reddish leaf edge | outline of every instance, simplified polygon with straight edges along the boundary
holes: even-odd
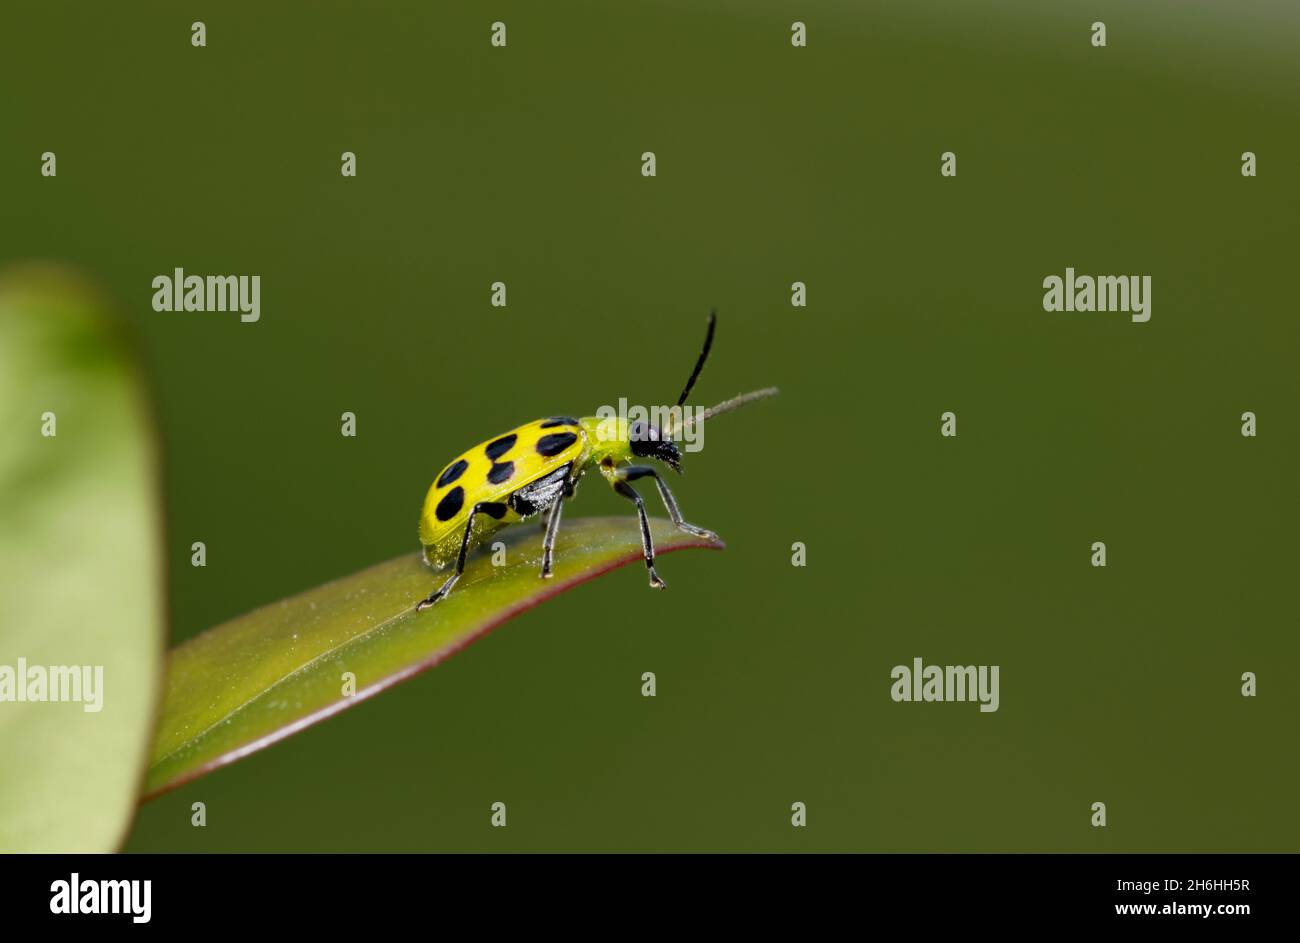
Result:
[[[634,562],[641,562],[644,556],[638,547],[600,568],[551,585],[546,592],[518,605],[506,609],[477,632],[435,651],[428,657],[374,682],[349,697],[340,699],[272,732],[219,755],[206,763],[142,795],[139,803],[149,802],[221,768],[232,764],[328,719],[334,715],[433,668],[512,619],[568,591]],[[707,543],[685,542],[656,546],[656,557],[685,549],[724,550],[726,545],[721,539]]]

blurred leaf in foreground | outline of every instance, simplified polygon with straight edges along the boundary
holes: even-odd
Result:
[[[92,290],[64,270],[34,266],[0,271],[0,852],[109,851],[121,843],[135,809],[157,707],[164,641],[163,559],[152,427],[133,362],[103,316],[103,306]]]
[[[496,538],[506,544],[507,565],[493,566],[490,551],[474,556],[455,592],[424,613],[413,608],[444,575],[428,569],[414,552],[255,611],[218,626],[173,649],[169,659],[162,717],[146,786],[148,798],[252,753],[435,665],[510,618],[562,592],[623,565],[643,560],[636,517],[569,519],[561,530],[553,579],[540,580],[541,532],[535,527],[515,528]],[[658,554],[689,547],[721,548],[721,544],[683,534],[666,521],[653,520],[652,527]]]

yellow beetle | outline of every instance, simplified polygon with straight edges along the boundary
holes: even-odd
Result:
[[[547,516],[540,577],[550,578],[563,500],[572,496],[580,478],[592,467],[597,467],[616,492],[634,502],[639,516],[644,556],[652,588],[666,586],[655,570],[655,554],[644,502],[630,482],[645,477],[653,477],[672,522],[684,532],[713,540],[717,535],[685,521],[670,490],[653,466],[635,463],[636,459],[655,459],[680,472],[681,454],[671,435],[702,420],[777,393],[772,387],[734,397],[682,422],[680,410],[700,374],[712,346],[717,318],[711,313],[704,345],[692,372],[676,403],[678,408],[663,430],[643,421],[629,423],[623,419],[552,417],[531,422],[471,448],[445,467],[427,492],[419,527],[425,562],[439,571],[455,563],[455,573],[415,607],[419,612],[447,596],[463,573],[468,551],[497,529],[545,512]]]

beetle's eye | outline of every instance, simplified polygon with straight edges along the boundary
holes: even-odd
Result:
[[[644,421],[637,421],[628,426],[628,439],[632,454],[643,457],[652,455],[658,446],[654,428]]]

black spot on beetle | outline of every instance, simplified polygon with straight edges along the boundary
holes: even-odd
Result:
[[[438,504],[435,511],[436,516],[439,521],[448,521],[457,515],[463,507],[465,494],[463,487],[457,486],[444,496]]]
[[[551,417],[541,424],[540,428],[545,429],[560,426],[579,426],[579,420],[569,417]]]
[[[497,520],[503,519],[508,507],[505,503],[493,502],[483,502],[478,505],[480,511]]]
[[[464,472],[468,467],[468,463],[463,459],[459,459],[445,470],[437,480],[436,485],[438,488],[444,487],[456,481]]]
[[[548,434],[537,441],[536,450],[540,455],[548,457],[556,455],[567,449],[577,441],[577,435],[571,432]]]
[[[512,433],[495,440],[486,446],[485,453],[489,459],[494,461],[510,451],[517,441],[517,435]]]
[[[508,481],[514,474],[515,467],[513,462],[509,461],[506,462],[493,464],[487,475],[487,481],[493,484],[499,484]]]

